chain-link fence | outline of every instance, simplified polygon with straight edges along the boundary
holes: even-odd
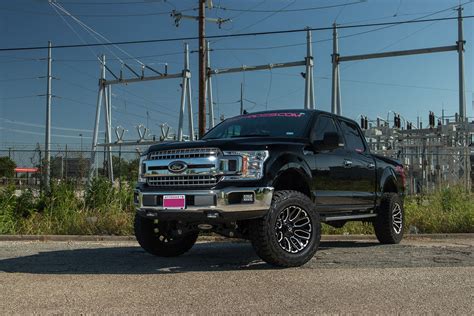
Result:
[[[446,149],[441,150],[436,153],[427,153],[423,152],[417,153],[400,152],[380,151],[379,154],[398,159],[404,166],[406,178],[406,184],[407,194],[414,194],[432,192],[450,186],[462,186],[473,191],[474,177],[474,152],[470,153],[469,150],[454,150]]]
[[[474,151],[468,147],[462,150],[446,148],[435,151],[417,152],[386,150],[374,151],[382,155],[398,159],[404,164],[406,172],[407,194],[413,194],[433,191],[447,186],[458,185],[469,187],[474,183]],[[19,188],[33,187],[40,188],[43,182],[44,170],[44,150],[40,149],[0,149],[0,185],[13,184]],[[67,181],[82,185],[86,183],[89,174],[91,151],[64,148],[51,151],[51,180],[56,181]],[[112,154],[114,178],[129,182],[136,182],[138,171],[139,151],[114,149]],[[108,170],[106,153],[98,150],[96,157],[95,168],[98,174],[107,177]],[[15,164],[7,163],[8,159]]]
[[[3,185],[13,184],[19,188],[25,188],[29,187],[40,188],[43,184],[46,167],[45,162],[45,152],[42,148],[32,149],[20,149],[11,148],[7,149],[0,149],[0,184]],[[91,151],[64,148],[50,151],[51,158],[50,163],[50,175],[52,181],[64,181],[71,182],[81,185],[86,184],[91,166]],[[137,179],[138,169],[139,151],[117,149],[112,151],[112,160],[113,170],[115,178],[123,181],[132,182]],[[107,161],[105,152],[98,151],[96,155],[95,166],[98,175],[107,176]]]

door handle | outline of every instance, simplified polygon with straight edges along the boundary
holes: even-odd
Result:
[[[344,160],[344,167],[349,168],[352,166],[352,161],[350,160],[346,160],[348,159]]]
[[[368,169],[374,169],[375,168],[375,164],[373,163],[369,163],[367,166]]]

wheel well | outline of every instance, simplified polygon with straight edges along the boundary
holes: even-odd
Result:
[[[385,183],[383,187],[383,193],[398,193],[398,189],[393,179],[388,179]]]
[[[282,190],[292,190],[300,192],[311,198],[310,189],[302,175],[298,171],[294,170],[288,170],[278,176],[274,183],[274,187],[275,191]]]

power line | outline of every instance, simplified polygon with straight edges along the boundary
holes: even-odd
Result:
[[[240,17],[245,14],[251,11],[243,11],[233,16],[229,17],[230,20],[233,20],[237,18],[238,17]],[[265,0],[264,0],[260,2],[250,8],[250,10],[254,9],[260,6],[267,1]]]
[[[20,121],[16,121],[2,118],[0,118],[0,120],[6,123],[11,124],[25,126],[39,128],[45,128],[45,125],[38,124]],[[56,127],[52,126],[51,129],[76,132],[87,132],[91,133],[93,132],[92,130],[82,129],[70,128],[60,127]]]
[[[33,98],[41,96],[42,95],[39,94],[35,95],[22,96],[8,97],[1,97],[0,100],[9,100],[18,99]]]
[[[378,23],[381,27],[370,30],[360,32],[346,35],[342,36],[339,36],[339,39],[347,38],[366,34],[390,28],[400,24],[417,23],[423,21],[430,22],[445,21],[443,20],[457,19],[457,17],[450,17],[431,19],[425,19],[428,17],[454,9],[463,5],[469,4],[473,2],[474,0],[470,0],[458,5],[452,6],[417,18],[411,20],[405,21],[401,21],[398,23],[389,24],[391,23]],[[350,27],[350,25],[343,26],[338,26],[339,29],[344,28]],[[467,16],[465,18],[474,17],[474,16]]]
[[[0,127],[0,130],[4,130],[8,132],[11,132],[20,133],[33,135],[44,136],[44,133],[38,132],[27,131],[23,130],[8,128]],[[74,138],[78,139],[82,137],[85,138],[93,138],[89,136],[79,136],[69,135],[55,134],[51,134],[52,137],[70,138]]]
[[[145,1],[136,1],[116,2],[87,2],[79,1],[81,2],[71,1],[55,1],[58,3],[69,5],[83,5],[87,6],[98,5],[124,5],[137,4],[142,5],[153,4],[163,1],[161,0],[147,0]]]
[[[36,76],[38,77],[31,77],[17,78],[1,79],[0,78],[0,82],[4,82],[17,81],[29,80],[36,79],[41,79],[41,76]]]
[[[159,114],[164,115],[175,118],[177,118],[177,116],[166,112],[155,109],[152,108],[135,102],[125,98],[122,96],[113,95],[114,98],[117,99],[124,101],[128,103],[145,109],[149,111],[155,112]],[[94,90],[86,87],[82,85],[69,80],[62,80],[62,81],[71,85],[93,93],[97,93],[98,92]],[[158,104],[155,102],[147,99],[131,92],[124,89],[119,90],[130,94],[134,96],[138,97],[147,102]],[[74,100],[64,97],[57,97],[74,102],[78,101]],[[121,112],[124,113],[129,113],[127,112]],[[115,108],[114,111],[116,110]]]
[[[195,36],[191,36],[187,37],[180,37],[144,40],[122,41],[106,43],[74,44],[57,45],[52,47],[56,49],[85,47],[122,45],[143,44],[163,42],[168,42],[183,41],[196,40],[199,38]],[[260,36],[283,34],[296,33],[309,31],[322,31],[333,30],[332,25],[327,27],[314,27],[273,31],[255,32],[220,35],[214,35],[206,36],[206,39],[237,37]],[[424,23],[436,21],[440,21],[457,20],[457,17],[449,17],[445,18],[438,18],[402,21],[365,24],[351,25],[343,25],[338,27],[338,29],[342,29],[363,28],[367,27],[399,25],[407,24]],[[31,46],[29,47],[20,47],[0,48],[0,52],[9,51],[19,51],[42,50],[47,49],[47,46]],[[376,29],[360,33],[353,34],[345,36],[344,37],[354,36],[380,30],[381,29]],[[474,18],[474,14],[467,16],[463,16],[463,19],[469,19]]]
[[[140,59],[145,59],[157,57],[172,56],[178,55],[182,55],[185,53],[181,51],[177,52],[179,51],[175,52],[165,53],[162,54],[146,55],[131,57],[120,58],[122,59],[120,60],[134,60],[135,58]],[[58,59],[54,59],[55,62],[97,62],[97,59],[65,59],[62,58]],[[113,58],[107,58],[107,61],[115,61],[119,59]],[[160,63],[163,64],[175,64],[171,62],[167,62],[165,63]]]
[[[272,13],[295,12],[307,11],[318,10],[327,9],[331,8],[342,7],[350,5],[359,4],[367,1],[365,0],[358,0],[360,1],[356,1],[348,3],[342,4],[323,6],[313,7],[294,9],[287,9],[273,10],[251,9],[242,9],[225,7],[217,6],[213,8],[219,9],[225,11],[247,12],[250,13]]]
[[[177,115],[172,114],[162,111],[155,109],[152,107],[146,106],[139,103],[137,103],[134,101],[130,101],[130,100],[123,97],[124,96],[118,97],[117,95],[116,99],[120,99],[128,103],[133,104],[140,107],[146,109],[144,110],[155,112],[159,114],[164,115],[175,118],[177,118]],[[125,91],[127,90],[123,90],[121,91]],[[152,101],[147,101],[150,102]],[[157,102],[152,102],[155,103]]]
[[[349,5],[351,4],[349,3],[344,4],[346,5],[342,5],[339,11],[334,19],[334,23],[338,22],[337,21],[337,20],[342,13],[348,4]]]
[[[110,43],[111,41],[109,40],[104,36],[77,18],[68,11],[63,7],[60,5],[53,2],[50,3],[50,4],[61,11],[66,14],[78,24],[87,32],[98,42],[100,43],[101,42],[99,38],[96,37],[98,36],[107,42]],[[111,50],[107,47],[105,48],[109,50],[109,52],[118,59],[122,64],[124,60],[122,60]],[[112,45],[130,57],[134,57],[130,55],[130,54],[119,47],[115,45]],[[136,60],[139,64],[143,65],[140,61]]]
[[[401,38],[387,45],[382,48],[377,50],[376,52],[382,52],[391,47],[405,40],[405,39],[409,38],[422,31],[426,29],[439,22],[440,21],[434,21],[420,28]],[[342,70],[345,70],[358,64],[362,62],[363,61],[356,61],[358,62],[351,63],[342,68]]]
[[[438,87],[424,86],[414,85],[402,84],[382,82],[365,81],[359,80],[345,79],[341,79],[341,81],[348,82],[366,84],[386,86],[391,86],[395,87],[408,88],[423,89],[439,91],[444,91],[457,92],[460,90],[456,89],[442,88]],[[274,71],[273,74],[275,75],[284,76],[288,76],[301,78],[301,74],[296,74],[277,72]],[[329,80],[332,78],[325,76],[318,76],[317,79]],[[466,90],[466,92],[471,92],[470,90]]]
[[[73,27],[60,12],[58,8],[53,4],[51,2],[51,6],[53,9],[62,20],[69,28],[79,39],[82,43],[86,43],[86,42],[83,38]],[[98,56],[97,56],[96,57],[96,53],[91,47],[87,47],[96,58],[96,61],[99,60]]]
[[[94,108],[96,108],[96,105],[94,104],[81,101],[66,97],[61,97],[62,99],[79,104],[88,106]],[[142,118],[146,119],[146,117],[133,113],[125,112],[115,109],[115,112],[125,115],[127,115]]]
[[[112,18],[135,17],[157,16],[164,15],[169,15],[169,11],[162,11],[158,12],[138,13],[114,14],[76,14],[77,17],[100,18]],[[39,11],[32,11],[16,8],[0,7],[0,10],[14,12],[18,12],[27,14],[38,15],[53,16],[56,14],[47,12]],[[187,12],[194,11],[194,9],[184,9],[178,11],[182,12]],[[60,14],[64,16],[67,16],[67,14]]]
[[[278,45],[274,46],[254,47],[219,48],[214,48],[213,51],[231,51],[240,50],[245,51],[260,50],[277,49],[293,47],[307,45],[307,42],[299,42],[301,43]],[[425,18],[444,12],[451,10],[458,6],[453,6],[448,8],[437,11],[432,12],[418,13],[416,14],[427,14],[425,15],[408,21],[418,22]],[[386,26],[372,30],[350,34],[338,37],[341,38],[347,38],[381,30],[389,28],[396,25],[390,25]],[[313,44],[316,43],[328,42],[333,40],[331,37],[330,38],[318,40],[310,42]],[[435,23],[443,20],[441,17],[439,20],[435,20],[427,26],[426,26],[420,30],[423,30]],[[346,28],[343,26],[349,25],[349,22],[344,24],[338,24],[339,29]],[[403,38],[382,49],[385,49],[405,39]],[[473,0],[470,0],[460,5],[471,4]],[[416,33],[420,31],[419,29],[412,34],[406,37],[407,38]],[[377,18],[376,20],[383,19],[381,18]],[[348,67],[344,67],[345,70]],[[392,17],[391,15],[387,17]]]
[[[4,64],[17,63],[34,62],[43,61],[39,59],[30,59],[28,60],[4,60],[0,61],[0,64]]]
[[[275,11],[272,11],[272,13],[257,21],[237,31],[238,32],[242,32],[240,31],[246,30],[264,21],[281,12],[284,12],[281,10],[284,10],[292,5],[297,1],[295,0],[293,0],[293,1],[286,5],[280,9]],[[230,35],[236,35],[234,34],[236,33],[232,34]]]

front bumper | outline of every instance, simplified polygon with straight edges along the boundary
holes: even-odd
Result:
[[[146,217],[153,218],[197,221],[208,220],[237,220],[248,219],[263,216],[269,209],[271,204],[273,193],[273,187],[230,187],[213,190],[187,190],[165,191],[147,191],[135,190],[134,201],[137,211],[141,215]],[[162,203],[162,197],[165,195],[186,195],[186,208],[182,210],[168,209],[163,208]],[[249,201],[250,194],[253,198]],[[245,195],[245,202],[243,197]]]

